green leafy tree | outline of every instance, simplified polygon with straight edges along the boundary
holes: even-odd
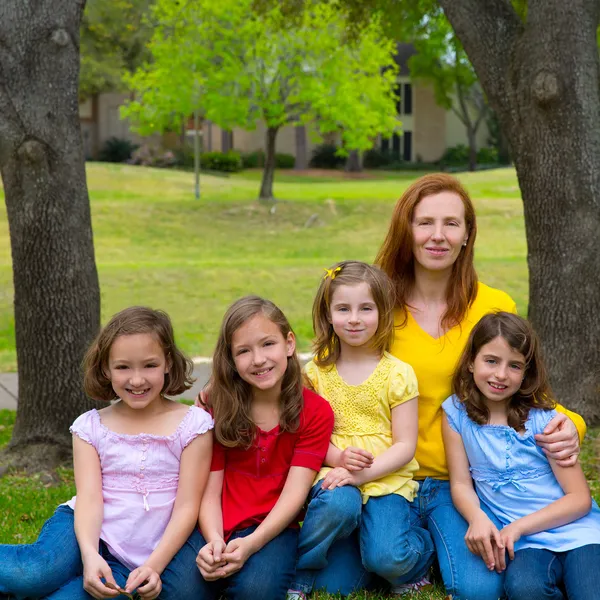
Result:
[[[302,125],[312,122],[320,134],[340,132],[345,150],[364,150],[370,148],[379,133],[390,136],[399,125],[396,115],[394,89],[397,72],[393,59],[394,44],[384,36],[378,20],[371,20],[354,40],[347,37],[347,23],[333,4],[308,4],[291,20],[278,5],[258,15],[254,10],[252,0],[203,0],[178,5],[169,0],[158,0],[153,14],[158,25],[149,46],[153,59],[128,80],[136,98],[123,111],[143,134],[173,126],[181,117],[199,109],[205,117],[225,129],[237,127],[253,130],[260,121],[266,125],[265,164],[259,197],[266,200],[272,199],[277,133],[286,125]]]

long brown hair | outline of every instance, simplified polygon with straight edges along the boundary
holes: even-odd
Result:
[[[448,329],[460,323],[477,295],[477,276],[474,266],[474,247],[477,230],[475,212],[471,199],[462,184],[453,176],[442,173],[432,173],[417,179],[397,201],[386,237],[374,261],[393,281],[396,292],[396,307],[400,310],[401,318],[399,325],[405,326],[407,318],[407,300],[415,284],[412,224],[415,208],[424,197],[444,192],[456,193],[463,201],[468,239],[453,266],[447,292],[447,308],[441,319],[442,329]]]
[[[207,404],[212,411],[215,422],[215,437],[223,446],[249,448],[254,442],[256,435],[256,426],[251,417],[252,390],[250,385],[240,377],[236,369],[232,351],[232,339],[235,332],[245,323],[257,314],[262,314],[276,325],[285,339],[293,332],[289,323],[282,311],[270,301],[256,296],[245,296],[231,305],[224,316],[213,357],[212,373],[208,387]],[[293,355],[288,357],[287,366],[282,383],[280,402],[281,411],[279,424],[282,431],[295,431],[298,427],[303,404],[302,380],[301,367],[295,350]]]
[[[344,285],[353,286],[365,282],[369,287],[378,310],[379,320],[376,332],[371,342],[371,347],[380,352],[390,349],[393,342],[394,332],[394,297],[393,284],[387,275],[378,267],[363,262],[350,260],[337,263],[330,268],[326,270],[326,274],[322,279],[313,304],[312,314],[315,337],[313,348],[315,355],[314,362],[322,368],[336,363],[340,355],[340,345],[338,336],[334,332],[330,317],[330,310],[331,300],[336,289]]]
[[[85,393],[94,400],[107,401],[118,399],[110,380],[107,375],[110,350],[116,339],[121,336],[139,334],[150,334],[158,341],[165,356],[168,369],[161,394],[168,396],[178,395],[189,389],[193,383],[193,363],[176,347],[173,329],[169,316],[162,311],[140,306],[134,306],[125,309],[114,315],[93,341],[84,358],[83,364]]]
[[[511,348],[525,357],[525,374],[519,390],[510,400],[507,407],[508,425],[521,432],[532,408],[551,409],[555,406],[544,363],[539,338],[528,321],[512,313],[504,312],[486,314],[473,328],[453,377],[452,386],[453,392],[465,406],[469,418],[480,425],[487,424],[489,420],[489,411],[480,392],[475,383],[471,370],[477,355],[484,346],[500,335]]]

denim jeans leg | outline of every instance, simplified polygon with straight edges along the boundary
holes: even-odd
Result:
[[[322,489],[321,482],[317,482],[310,491],[308,509],[300,533],[298,548],[297,570],[291,589],[299,590],[309,594],[312,590],[315,579],[319,571],[328,565],[328,552],[335,542],[349,537],[358,526],[361,518],[362,500],[360,491],[352,486],[345,486],[329,490]]]
[[[32,597],[37,598],[43,597],[58,589],[72,579],[82,575],[82,562],[74,530],[74,511],[66,506],[59,506],[51,517],[45,523],[36,542],[31,544],[11,545],[0,545],[0,593],[11,594],[18,598]]]
[[[339,594],[346,596],[363,589],[369,589],[375,582],[375,577],[364,568],[360,552],[359,539],[359,532],[358,527],[349,537],[339,540],[332,545],[327,555],[327,566],[317,572],[314,582],[314,590],[323,590],[330,594]]]
[[[298,539],[298,529],[287,528],[249,558],[240,571],[230,578],[225,594],[229,600],[284,600],[291,583],[294,574]],[[236,533],[233,537],[244,537],[255,531],[256,525]]]
[[[543,549],[526,548],[515,552],[515,558],[507,564],[505,583],[505,588],[508,600],[564,600],[564,596],[559,586],[563,576],[563,570],[560,558],[556,553]]]
[[[504,575],[488,570],[482,558],[471,553],[467,547],[464,539],[469,525],[453,505],[450,493],[450,485],[448,481],[428,478],[421,483],[421,503],[425,504],[427,527],[433,539],[440,568],[446,591],[455,600],[497,600],[503,597]],[[482,503],[482,508],[497,526],[501,525]]]
[[[598,598],[599,592],[599,578],[598,574],[600,567],[600,544],[590,544],[562,553],[563,573],[563,580],[569,600],[594,600]]]
[[[161,600],[175,600],[212,597],[199,595],[199,590],[205,588],[206,582],[203,578],[195,562],[198,552],[206,543],[199,531],[195,529],[162,573],[161,577],[163,588],[160,596]]]
[[[393,585],[412,582],[425,576],[434,559],[434,546],[429,532],[419,527],[410,527],[410,502],[396,493],[382,496],[371,497],[363,508],[360,529],[360,544],[362,560],[366,569],[384,578]]]

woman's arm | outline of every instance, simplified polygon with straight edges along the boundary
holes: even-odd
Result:
[[[222,507],[222,491],[224,479],[224,469],[216,471],[211,471],[203,498],[200,506],[199,517],[199,523],[202,534],[207,543],[200,551],[196,560],[197,565],[203,577],[208,581],[219,579],[225,575],[221,568],[226,563],[222,558],[222,554],[225,548]]]
[[[556,409],[559,413],[548,424],[545,428],[543,434],[536,434],[535,438],[539,446],[543,449],[546,456],[550,459],[556,460],[560,466],[565,467],[573,466],[577,461],[577,457],[580,451],[580,444],[583,440],[586,432],[586,426],[585,422],[581,416],[566,409],[560,405],[556,405]]]
[[[201,499],[205,488],[211,462],[213,437],[210,431],[197,436],[182,452],[180,463],[178,488],[170,520],[158,545],[142,566],[131,572],[126,585],[126,591],[130,593],[136,589],[143,596],[151,595],[150,585],[157,583],[153,574],[160,575],[188,538],[197,522]],[[138,588],[144,581],[148,581],[148,585]]]
[[[442,431],[445,450],[449,470],[452,500],[456,508],[469,524],[465,540],[467,546],[471,552],[482,557],[490,571],[496,567],[495,556],[492,539],[500,549],[504,547],[498,530],[480,507],[480,501],[473,486],[469,463],[462,438],[459,434],[450,427],[445,412],[442,416]]]
[[[513,522],[502,529],[500,534],[511,558],[514,558],[514,543],[524,536],[559,527],[585,516],[591,509],[592,505],[590,491],[581,466],[577,464],[571,467],[560,467],[556,461],[549,460],[553,472],[565,495],[543,508]]]
[[[81,554],[84,570],[84,589],[96,598],[114,597],[120,593],[104,585],[101,578],[107,582],[116,586],[110,567],[99,553],[99,540],[103,517],[103,505],[102,480],[100,460],[97,451],[93,446],[74,434],[73,439],[73,451],[74,471],[77,493],[75,509],[74,527]]]
[[[306,467],[292,466],[289,471],[282,492],[273,508],[254,532],[245,537],[232,540],[228,543],[223,557],[228,563],[221,569],[224,576],[228,576],[240,570],[250,556],[258,551],[288,527],[301,510],[306,500],[315,476],[315,471]]]

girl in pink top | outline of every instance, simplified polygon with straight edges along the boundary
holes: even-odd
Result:
[[[78,495],[57,510],[44,526],[37,542],[29,545],[0,545],[0,595],[58,600],[123,597],[136,591],[143,600],[193,598],[201,576],[195,565],[199,534],[195,529],[202,494],[207,480],[211,458],[213,420],[202,408],[184,406],[167,398],[190,388],[192,364],[175,346],[171,322],[165,313],[141,307],[131,307],[115,315],[93,343],[85,358],[85,391],[92,398],[105,401],[118,400],[100,411],[92,410],[79,417],[72,426],[75,481]]]

